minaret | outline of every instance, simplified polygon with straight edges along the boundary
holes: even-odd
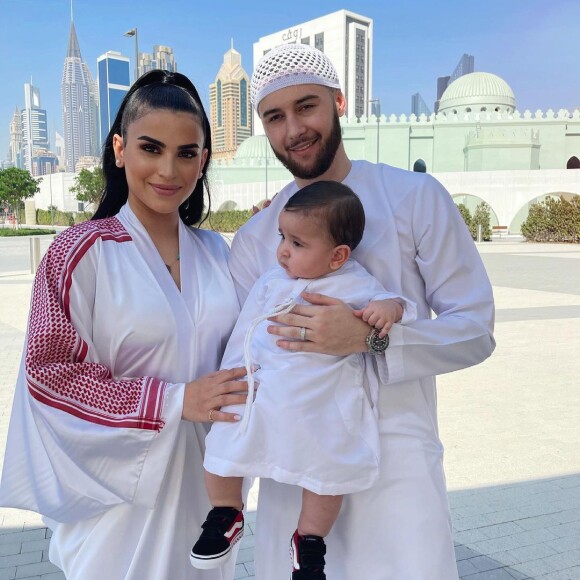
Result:
[[[232,39],[230,49],[224,55],[223,63],[216,77],[215,82],[210,85],[210,120],[212,131],[212,155],[214,159],[232,159],[239,145],[253,133],[252,126],[252,112],[249,94],[249,78],[242,66],[241,54],[234,49]]]
[[[61,86],[66,165],[66,170],[74,173],[76,164],[82,156],[94,156],[98,153],[97,142],[97,129],[96,86],[87,65],[82,59],[80,48],[72,16],[72,0],[71,1],[71,22],[67,53],[65,59]]]

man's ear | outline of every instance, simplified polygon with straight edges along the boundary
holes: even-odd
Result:
[[[332,254],[330,265],[331,270],[335,271],[342,267],[349,258],[351,254],[351,251],[348,245],[343,244],[335,247]]]
[[[347,103],[346,98],[342,92],[342,91],[337,89],[335,95],[335,100],[337,113],[340,118],[346,113]]]

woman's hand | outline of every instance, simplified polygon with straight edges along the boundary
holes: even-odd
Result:
[[[219,408],[230,405],[246,403],[247,382],[238,380],[246,375],[245,367],[231,369],[214,372],[186,384],[185,389],[182,415],[183,419],[196,422],[212,422],[216,421],[233,422],[240,420],[239,415],[223,412]]]
[[[355,316],[352,309],[340,300],[316,293],[303,292],[302,297],[312,305],[297,305],[291,313],[274,317],[270,320],[278,322],[286,326],[268,326],[268,333],[282,337],[276,344],[282,348],[293,351],[314,352],[342,356],[358,352],[366,352],[367,348],[365,340],[371,330],[368,324]]]

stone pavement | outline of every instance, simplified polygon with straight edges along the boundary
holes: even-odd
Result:
[[[446,469],[460,575],[463,580],[580,580],[580,423],[578,415],[580,395],[580,246],[525,244],[513,239],[478,245],[494,286],[497,307],[496,350],[491,359],[476,367],[440,377],[438,393],[441,436],[446,448]],[[28,241],[0,239],[0,455],[3,451],[15,379],[23,341],[31,282],[27,269]],[[37,515],[16,510],[0,509],[0,578],[63,580],[63,575],[46,559],[50,535]],[[255,519],[256,488],[249,503],[248,532],[241,545],[235,577],[253,579],[253,526]]]

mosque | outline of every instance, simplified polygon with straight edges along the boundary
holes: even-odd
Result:
[[[400,115],[340,119],[346,152],[350,158],[378,161],[409,170],[430,173],[446,187],[458,204],[463,202],[472,212],[482,200],[490,206],[491,222],[497,232],[518,234],[531,204],[551,196],[566,199],[580,194],[580,171],[569,171],[580,168],[580,110],[517,111],[515,96],[508,83],[496,75],[484,72],[476,72],[460,77],[448,86],[441,99],[438,113],[430,116]],[[253,135],[240,145],[233,160],[215,162],[210,174],[214,209],[246,209],[271,197],[293,178],[274,156],[264,135]]]

